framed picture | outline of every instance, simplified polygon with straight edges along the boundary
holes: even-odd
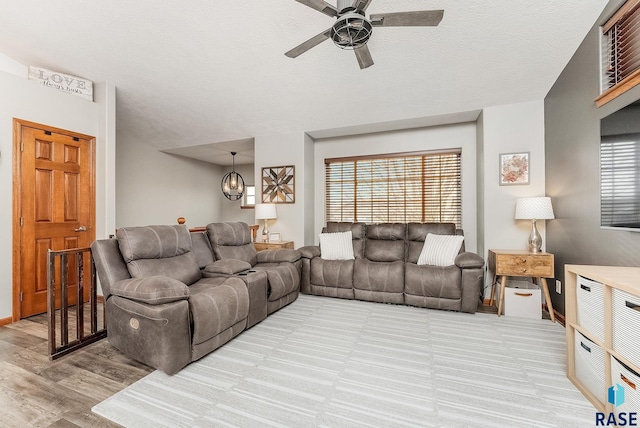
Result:
[[[504,153],[499,155],[499,185],[522,185],[529,184],[529,152],[523,152],[519,153]]]
[[[269,236],[269,242],[277,242],[281,241],[281,234],[276,232],[274,233],[270,233]]]
[[[263,203],[295,203],[295,166],[289,165],[290,166],[266,167],[262,168],[262,197],[261,199]]]

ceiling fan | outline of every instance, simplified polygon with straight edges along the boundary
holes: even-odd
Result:
[[[339,47],[343,49],[353,49],[361,69],[364,69],[373,65],[373,60],[366,44],[371,36],[374,27],[423,26],[437,26],[443,18],[444,10],[438,10],[371,14],[367,20],[365,13],[372,0],[337,0],[337,8],[323,0],[294,0],[329,16],[338,18],[332,27],[313,37],[285,53],[286,57],[295,58],[326,40],[330,39]]]

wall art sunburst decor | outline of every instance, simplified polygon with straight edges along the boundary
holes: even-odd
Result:
[[[262,202],[269,203],[295,203],[295,166],[262,167]]]

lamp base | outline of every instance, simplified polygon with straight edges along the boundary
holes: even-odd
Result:
[[[528,248],[530,252],[536,253],[541,252],[542,240],[541,236],[538,231],[535,218],[532,221],[532,229],[528,241]]]
[[[262,232],[262,242],[269,242],[268,219],[267,221],[265,218],[264,222],[264,226]]]

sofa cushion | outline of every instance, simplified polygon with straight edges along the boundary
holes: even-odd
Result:
[[[460,269],[455,266],[450,266],[444,267],[423,265],[423,266],[407,263],[405,267],[405,293],[410,295],[446,299],[458,299],[462,298],[461,277]]]
[[[120,250],[125,261],[130,275],[134,278],[140,278],[152,276],[167,276],[189,285],[201,278],[201,274],[192,251],[192,242],[187,227],[183,225],[157,225],[159,226],[126,227],[118,229],[116,233]]]
[[[183,283],[172,278],[164,276],[150,276],[152,277],[126,279],[113,283],[111,289],[111,294],[133,300],[153,305],[157,305],[175,301],[188,299],[190,295],[189,288]]]
[[[323,233],[319,235],[321,258],[325,260],[351,260],[355,258],[354,255],[352,243],[352,231],[345,231],[347,232]]]
[[[323,229],[323,233],[330,233],[352,231],[352,243],[355,259],[364,258],[365,223],[357,222],[327,222],[327,226]]]
[[[251,269],[251,265],[245,261],[233,259],[227,259],[223,260],[219,260],[211,263],[204,268],[204,273],[221,274],[231,275],[234,274]]]
[[[226,222],[222,223],[209,223],[206,228],[214,255],[217,260],[230,259],[236,259],[245,261],[253,266],[257,263],[257,259],[255,247],[253,246],[251,233],[247,223],[241,222]]]
[[[354,260],[324,260],[318,257],[310,260],[310,282],[312,285],[343,288],[353,288],[353,276]]]
[[[410,263],[416,263],[424,246],[424,241],[428,233],[443,235],[454,235],[458,234],[462,236],[462,231],[457,231],[455,223],[408,223],[407,228],[407,241],[408,245],[406,261]]]
[[[447,266],[454,265],[456,257],[459,253],[464,237],[456,235],[438,235],[429,233],[426,237],[422,250],[417,262],[418,265]]]
[[[215,278],[203,278],[190,287],[191,294],[189,304],[192,315],[193,331],[192,345],[197,345],[210,339],[239,322],[247,319],[249,308],[249,297],[247,288],[243,280],[233,277],[217,277]]]
[[[353,283],[355,289],[379,292],[398,293],[402,293],[404,289],[404,267],[405,263],[401,261],[389,262],[374,262],[367,260],[356,260],[354,268],[354,278]]]
[[[268,294],[268,302],[275,301],[299,289],[300,285],[300,273],[294,264],[290,263],[286,263],[278,266],[262,266],[261,264],[257,264],[254,269],[263,271],[267,273],[268,283],[269,287]]]
[[[404,262],[405,258],[406,236],[406,225],[399,223],[381,223],[383,224],[368,225],[366,229],[365,258],[368,260],[378,262],[391,262],[400,261]]]

